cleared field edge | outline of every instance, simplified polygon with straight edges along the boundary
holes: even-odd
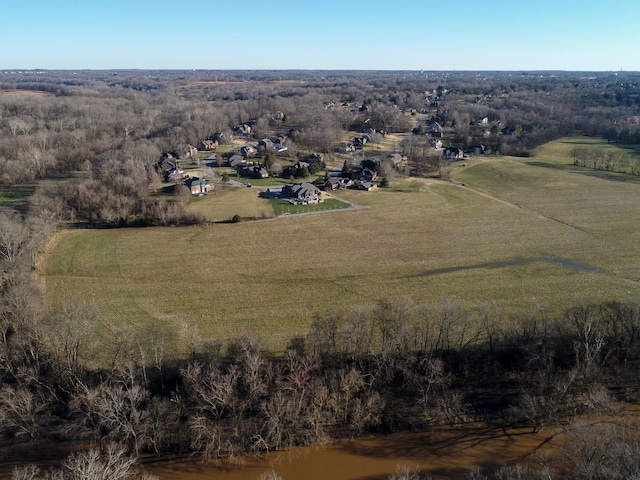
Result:
[[[46,300],[46,291],[47,269],[48,264],[57,247],[62,239],[76,232],[76,230],[68,229],[58,229],[50,236],[36,258],[34,266],[34,276],[37,281],[37,283],[44,293],[45,298]]]

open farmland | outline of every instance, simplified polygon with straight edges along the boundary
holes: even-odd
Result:
[[[506,313],[520,313],[541,302],[557,309],[585,299],[591,301],[640,296],[640,183],[633,178],[577,169],[571,165],[570,150],[588,139],[560,140],[542,148],[536,158],[492,157],[454,169],[455,182],[426,181],[419,191],[392,189],[373,192],[341,192],[340,196],[366,208],[352,211],[202,227],[95,230],[74,231],[61,236],[46,265],[46,296],[51,308],[69,299],[84,299],[95,304],[110,325],[164,325],[179,332],[183,324],[195,325],[207,340],[223,339],[246,333],[258,334],[269,346],[280,349],[292,334],[305,333],[315,312],[349,308],[400,295],[410,295],[416,303],[436,308],[451,297],[469,308],[487,299]],[[256,203],[247,212],[262,216]],[[242,195],[258,195],[250,189],[244,189]],[[234,195],[218,196],[227,203]],[[237,211],[229,211],[220,217],[229,218]],[[209,207],[215,209],[215,197]]]

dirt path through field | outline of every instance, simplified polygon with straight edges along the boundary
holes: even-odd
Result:
[[[590,232],[552,217],[540,213],[516,203],[478,189],[477,189],[466,184],[457,184],[456,186],[460,188],[464,188],[467,190],[485,198],[501,203],[510,207],[518,209],[530,215],[542,220],[549,220],[582,233],[589,234]]]

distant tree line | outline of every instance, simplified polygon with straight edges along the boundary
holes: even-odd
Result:
[[[574,165],[603,171],[631,174],[636,176],[640,175],[640,159],[631,155],[617,152],[608,152],[601,149],[593,148],[577,148],[572,150],[573,161]]]

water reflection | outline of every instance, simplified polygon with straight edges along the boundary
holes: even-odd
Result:
[[[338,441],[325,446],[300,448],[259,456],[250,456],[232,461],[221,462],[216,467],[184,459],[179,462],[169,462],[147,463],[147,467],[162,480],[202,480],[206,479],[235,480],[255,480],[264,472],[273,470],[285,480],[303,479],[308,480],[385,480],[401,466],[418,469],[425,475],[436,479],[459,478],[474,465],[485,470],[493,470],[507,463],[520,463],[535,462],[534,454],[542,448],[552,450],[557,447],[552,439],[552,431],[544,429],[534,434],[530,428],[510,429],[484,424],[472,424],[453,427],[439,427],[423,431],[384,436]]]

